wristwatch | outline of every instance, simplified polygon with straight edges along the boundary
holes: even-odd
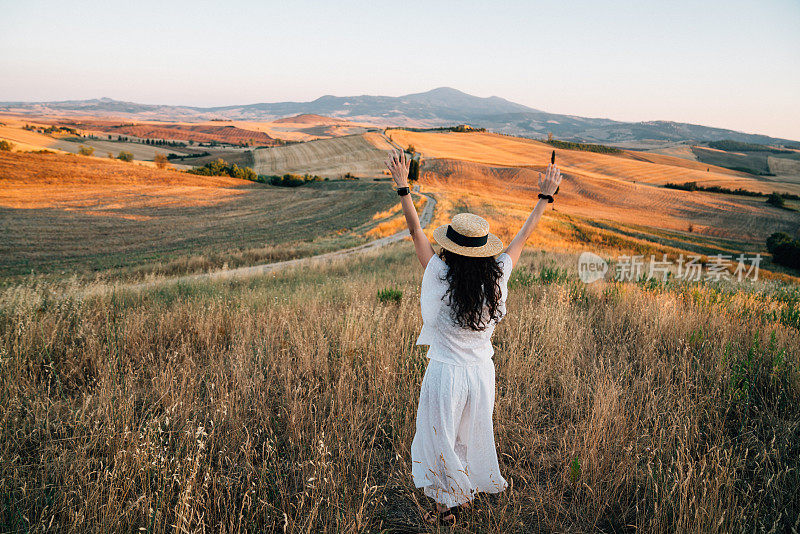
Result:
[[[552,195],[548,195],[541,193],[539,193],[538,196],[539,199],[547,199],[548,203],[550,203],[554,202],[554,199]]]
[[[397,194],[400,196],[404,196],[409,194],[410,192],[410,188],[408,187],[401,187],[397,189]]]

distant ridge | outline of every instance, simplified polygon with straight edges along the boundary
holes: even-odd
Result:
[[[363,95],[346,97],[326,95],[309,102],[286,102],[210,107],[152,105],[118,101],[105,97],[91,100],[47,102],[0,102],[0,111],[34,115],[92,115],[122,117],[131,119],[173,121],[202,121],[214,119],[266,121],[306,115],[315,115],[386,126],[433,127],[465,123],[500,133],[537,138],[552,133],[556,138],[573,141],[610,144],[643,141],[680,142],[685,141],[705,142],[727,139],[758,144],[784,144],[796,141],[699,125],[666,121],[624,122],[603,118],[591,118],[549,113],[518,104],[496,96],[477,97],[449,87],[440,87],[429,91],[396,97]]]
[[[349,122],[345,119],[329,117],[316,114],[301,114],[293,116],[287,117],[275,120],[274,124],[282,124],[286,123],[291,124],[339,124]]]

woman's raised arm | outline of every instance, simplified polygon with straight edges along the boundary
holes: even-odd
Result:
[[[537,225],[548,203],[547,199],[540,198],[522,227],[507,248],[506,253],[511,257],[513,266],[516,266],[521,254],[523,247]],[[539,187],[542,194],[552,197],[558,188],[562,178],[558,167],[551,163],[548,167],[544,177],[539,172]]]
[[[427,267],[428,262],[435,253],[431,244],[422,229],[415,206],[410,193],[400,197],[402,207],[408,228],[414,244],[417,256],[423,268]],[[408,179],[410,160],[403,151],[400,155],[393,150],[389,155],[389,159],[385,162],[391,172],[393,180],[398,188],[404,187],[408,187]]]

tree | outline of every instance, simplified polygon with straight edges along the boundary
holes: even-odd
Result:
[[[800,269],[800,241],[793,239],[790,235],[783,232],[779,232],[771,234],[766,242],[767,249],[773,256],[772,261],[777,264],[796,269]]]
[[[117,157],[117,159],[127,162],[129,162],[133,161],[134,157],[132,153],[124,151],[120,151]]]
[[[155,155],[154,160],[155,165],[160,169],[164,169],[166,168],[168,164],[168,160],[167,156],[162,153],[159,153]]]
[[[6,140],[0,140],[0,151],[12,151],[15,145],[12,143]]]
[[[80,145],[79,150],[79,154],[81,155],[88,156],[92,156],[94,153],[94,148],[90,146]]]
[[[419,178],[419,171],[420,167],[418,158],[412,158],[409,165],[409,173],[408,178],[409,182],[416,182]]]

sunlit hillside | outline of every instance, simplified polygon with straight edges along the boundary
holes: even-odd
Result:
[[[796,183],[772,182],[765,177],[756,177],[720,167],[691,162],[684,159],[664,155],[632,153],[628,152],[621,155],[602,154],[570,150],[558,151],[558,165],[567,173],[590,178],[615,178],[631,182],[661,185],[669,182],[678,183],[693,181],[707,185],[718,185],[768,193],[774,190],[800,194],[800,177]],[[490,133],[414,132],[402,130],[390,130],[386,133],[402,147],[412,145],[426,157],[456,159],[498,166],[541,167],[548,162],[553,147],[537,141]]]
[[[396,204],[396,196],[387,184],[346,181],[321,181],[298,188],[279,187],[227,177],[197,175],[84,156],[52,154],[26,154],[0,151],[0,248],[0,276],[40,273],[83,274],[123,270],[122,274],[145,273],[178,274],[293,258],[339,249],[366,241],[365,233],[385,222],[390,215],[374,218]]]
[[[732,239],[761,244],[770,233],[778,231],[793,232],[800,226],[800,213],[769,206],[760,198],[675,190],[613,178],[574,173],[565,169],[564,180],[553,208],[559,212],[588,219],[612,221],[633,225],[646,226],[704,236]],[[438,190],[466,193],[491,201],[518,203],[522,210],[532,207],[537,201],[539,171],[530,168],[502,167],[449,159],[432,159],[423,164],[422,183]]]

